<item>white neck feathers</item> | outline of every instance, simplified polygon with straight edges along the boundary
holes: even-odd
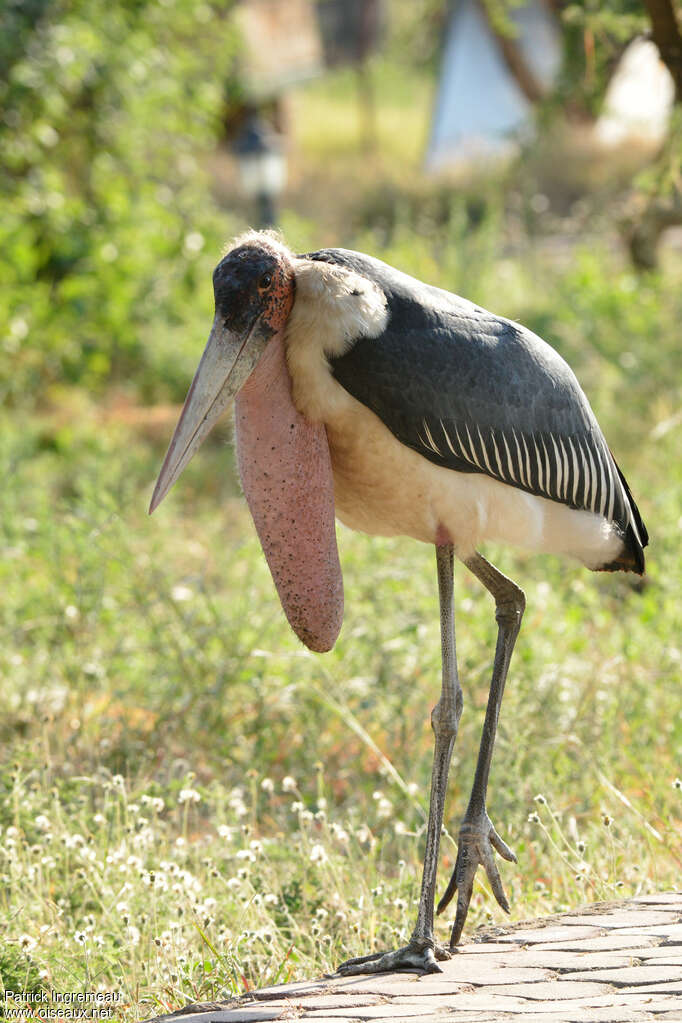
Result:
[[[328,357],[341,356],[359,338],[378,337],[386,328],[388,317],[385,294],[378,286],[361,275],[344,267],[317,260],[295,259],[296,297],[286,328],[285,342],[295,404],[302,413],[312,420],[325,420],[338,399],[339,385],[334,381],[329,368]]]
[[[381,289],[366,278],[347,268],[317,260],[300,259],[295,262],[296,286],[296,298],[289,320],[288,334],[291,339],[303,334],[314,336],[315,342],[329,356],[341,356],[359,337],[376,337],[385,329],[388,317],[385,297]]]

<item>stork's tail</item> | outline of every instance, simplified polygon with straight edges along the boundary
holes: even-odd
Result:
[[[598,571],[631,571],[643,576],[645,569],[645,560],[643,548],[648,544],[649,536],[627,482],[614,458],[614,464],[617,470],[627,501],[629,520],[623,536],[623,547],[617,558],[599,568]]]

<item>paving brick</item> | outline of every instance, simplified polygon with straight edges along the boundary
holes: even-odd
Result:
[[[672,981],[642,985],[637,985],[636,992],[646,994],[649,993],[666,993],[682,995],[682,980],[677,981]],[[682,1003],[680,1009],[680,1016],[682,1022]],[[630,991],[636,989],[624,989]]]
[[[487,958],[468,963],[452,962],[442,964],[444,972],[443,977],[446,982],[454,980],[459,983],[468,983],[478,986],[492,984],[511,984],[535,982],[550,979],[547,969],[517,966],[509,962],[502,964],[497,958],[493,963]]]
[[[464,1010],[448,1010],[443,1014],[439,1014],[429,1018],[429,1019],[449,1021],[449,1023],[500,1023],[500,1021],[515,1021],[518,1023],[518,1017],[514,1017],[507,1013],[501,1015],[495,1012],[484,1012]]]
[[[527,1013],[532,1006],[527,999],[505,994],[501,995],[491,993],[486,989],[478,989],[474,991],[462,993],[450,1001],[451,1010],[460,1011],[476,1011],[501,1014],[505,1012],[515,1012],[523,1008]],[[453,1020],[457,1016],[451,1013]],[[408,1000],[412,1003],[412,997]]]
[[[644,964],[617,969],[600,969],[566,974],[565,979],[569,981],[591,979],[621,987],[629,987],[633,985],[662,983],[669,982],[682,982],[682,970],[679,966],[653,965]]]
[[[509,948],[509,944],[500,942],[482,940],[457,946],[457,950],[453,958],[458,958],[463,955],[480,954],[490,954],[501,953],[508,954]]]
[[[430,1013],[426,1015],[422,1015],[415,1017],[407,1017],[399,1015],[389,1017],[392,1023],[413,1023],[414,1019],[423,1023],[448,1023],[452,1023],[453,1019],[452,1012],[445,1010],[441,1013]]]
[[[582,951],[557,949],[545,949],[538,946],[531,946],[522,948],[515,947],[513,952],[507,956],[506,961],[495,957],[492,961],[497,964],[500,960],[502,965],[512,965],[516,968],[521,967],[534,967],[562,973],[572,970],[587,970],[623,967],[633,965],[633,956],[627,951],[586,952]]]
[[[400,998],[418,993],[420,998],[428,999],[432,996],[445,995],[454,995],[463,988],[469,987],[470,985],[452,980],[448,981],[438,980],[431,981],[428,977],[410,979],[406,976],[404,980],[397,974],[383,976],[356,978],[356,985],[354,989],[357,993],[381,995],[392,998]]]
[[[539,1023],[642,1023],[656,1018],[648,1012],[644,1013],[640,1010],[623,1007],[610,1007],[605,1009],[593,1008],[570,1008],[567,1010],[545,1014],[538,1014]],[[534,1009],[533,1016],[537,1015]]]
[[[627,902],[639,903],[647,905],[652,905],[665,904],[679,907],[682,912],[682,893],[674,893],[667,892],[663,893],[653,893],[634,897]]]
[[[583,939],[557,942],[540,943],[534,946],[535,949],[548,950],[552,949],[578,951],[617,951],[648,946],[654,947],[661,942],[660,936],[650,935],[624,934],[620,932],[612,932],[600,936]]]
[[[620,988],[612,990],[608,995],[595,995],[577,998],[572,1001],[576,1004],[586,1007],[597,1007],[626,1006],[632,1008],[646,1008],[660,1004],[668,1007],[674,1004],[680,1004],[674,993],[648,993],[639,988],[625,989]]]
[[[666,926],[656,926],[637,928],[626,928],[618,932],[625,935],[638,933],[643,936],[663,937],[667,941],[682,944],[682,923],[674,923]]]
[[[652,910],[648,909],[644,910],[633,908],[621,911],[615,910],[609,913],[597,914],[588,913],[575,915],[567,915],[564,919],[566,924],[586,926],[596,926],[608,929],[622,929],[630,927],[635,927],[639,928],[657,926],[668,928],[670,924],[676,922],[677,911],[672,909],[668,911],[657,909]]]
[[[332,1008],[351,1008],[361,1007],[383,1003],[387,997],[368,993],[345,994],[336,992],[327,994],[299,997],[295,996],[287,1003],[287,1007],[296,1006],[302,1006],[307,1011]]]
[[[640,1009],[623,1006],[611,1006],[606,1008],[586,1007],[566,1002],[559,1008],[549,1008],[547,1004],[535,1005],[530,1010],[527,1006],[514,1014],[509,1014],[511,1019],[518,1023],[522,1019],[530,1015],[538,1019],[538,1023],[641,1023],[645,1020],[652,1020],[656,1018],[648,1012],[645,1013]],[[455,1015],[452,1019],[458,1023]]]
[[[522,984],[506,986],[498,985],[491,985],[485,988],[486,993],[510,995],[536,1000],[561,999],[576,998],[582,996],[609,994],[613,990],[607,984],[590,981],[575,981],[565,982],[561,980],[555,980],[526,984]]]
[[[652,961],[656,961],[661,958],[672,957],[678,955],[682,955],[682,948],[672,945],[656,945],[652,946],[645,946],[628,950],[628,954],[635,958],[647,962]]]
[[[527,944],[569,941],[576,941],[601,936],[601,929],[595,926],[581,926],[563,925],[551,926],[543,928],[528,928],[511,930],[506,934],[499,936],[499,941],[506,944],[511,943]]]
[[[255,1006],[246,1006],[230,1009],[209,1010],[198,1012],[192,1012],[191,1014],[171,1017],[173,1023],[259,1023],[279,1019],[283,1011],[282,1007],[274,1008]]]
[[[627,949],[623,951],[586,951],[574,949],[552,948],[544,948],[539,945],[505,945],[506,952],[488,956],[476,963],[469,960],[461,966],[462,970],[468,966],[467,976],[472,977],[482,961],[487,969],[494,968],[500,970],[527,968],[562,973],[577,970],[601,970],[632,966],[646,949],[638,948],[639,955],[635,955]],[[674,949],[669,947],[664,950],[670,954]]]
[[[434,1010],[430,1004],[408,1004],[401,1002],[387,1002],[379,1005],[369,1006],[351,1010],[352,1017],[365,1020],[380,1019],[394,1019],[398,1017],[408,1018],[430,1016]],[[341,1008],[325,1010],[325,1015],[337,1021],[341,1018],[345,1018],[348,1010]],[[442,1008],[444,1015],[447,1008],[445,1004]]]
[[[421,1023],[452,1023],[453,1018],[451,1013],[438,1013],[435,1015],[429,1013],[428,1016],[391,1016],[391,1023],[413,1023],[414,1020],[418,1020]]]
[[[288,984],[276,985],[259,989],[259,995],[280,995],[284,997],[294,993],[311,993],[324,991],[327,981],[322,979],[310,981],[293,982]]]
[[[430,1013],[426,1016],[391,1016],[391,1023],[413,1023],[413,1020],[418,1020],[422,1023],[452,1023],[452,1013],[446,1013],[434,1015]]]

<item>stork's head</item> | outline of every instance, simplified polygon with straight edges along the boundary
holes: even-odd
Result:
[[[288,250],[275,236],[265,232],[251,232],[240,239],[218,264],[213,275],[215,302],[215,316],[207,344],[192,383],[155,487],[150,506],[150,514],[159,505],[229,404],[249,377],[272,338],[283,329],[293,305],[295,284],[293,261]]]
[[[260,232],[241,237],[214,270],[215,316],[209,339],[189,391],[154,491],[149,511],[154,511],[232,399],[236,398],[235,432],[238,466],[243,489],[287,618],[300,639],[312,650],[328,651],[336,640],[343,618],[343,586],[335,536],[333,478],[329,449],[324,424],[308,420],[293,404],[291,379],[285,356],[285,329],[289,324],[295,293],[295,258],[275,236]]]

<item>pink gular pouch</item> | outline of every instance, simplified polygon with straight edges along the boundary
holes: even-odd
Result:
[[[276,243],[256,248],[247,245],[231,250],[213,273],[217,316],[172,438],[152,498],[150,512],[156,508],[234,397],[238,467],[245,495],[286,616],[298,637],[314,652],[331,650],[340,631],[343,615],[343,584],[336,542],[333,477],[325,424],[308,421],[294,406],[285,350],[285,327],[294,302],[294,272],[290,260]]]
[[[287,619],[297,636],[313,651],[324,652],[333,647],[341,627],[343,616],[343,583],[336,541],[332,468],[324,423],[310,423],[294,406],[291,394],[291,382],[286,364],[283,338],[281,331],[269,342],[264,354],[237,396],[235,404],[235,425],[239,473],[250,510]]]

